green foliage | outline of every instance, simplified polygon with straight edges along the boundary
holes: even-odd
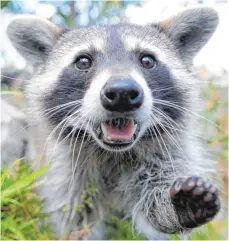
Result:
[[[137,233],[136,232],[131,226],[131,224],[129,220],[122,220],[113,214],[109,217],[109,218],[107,222],[108,232],[108,239],[113,240],[145,240],[143,236]]]
[[[75,209],[77,210],[75,211],[82,211],[82,209],[88,209],[86,208],[92,209],[94,208],[93,203],[93,197],[95,197],[97,195],[98,191],[96,188],[90,187],[86,189],[83,193],[80,198],[81,202],[81,203],[77,205]]]
[[[93,201],[93,197],[95,197],[97,195],[98,191],[97,189],[92,187],[88,187],[83,193],[80,198],[81,202],[75,207],[75,211],[79,214],[85,210],[88,209],[92,209],[94,208]],[[64,211],[68,211],[70,207],[71,206],[65,206],[64,209]]]
[[[190,236],[190,240],[221,240],[225,240],[226,238],[226,233],[220,233],[217,227],[217,225],[212,225],[214,224],[210,223],[205,226],[205,230],[202,228],[201,232],[199,229],[194,231],[192,235]],[[222,224],[225,225],[226,225],[226,221]]]
[[[195,230],[188,238],[188,240],[226,240],[227,235],[226,232],[227,222],[224,220],[221,224],[225,229],[225,231],[221,233],[218,228],[217,224],[209,223],[206,225],[202,227]],[[180,235],[169,235],[170,240],[183,240],[184,238]]]
[[[1,9],[7,7],[10,1],[11,0],[5,0],[0,2],[1,4]]]
[[[54,237],[49,226],[47,222],[47,216],[42,210],[42,201],[32,190],[33,187],[39,184],[38,178],[44,173],[49,166],[47,165],[35,171],[31,171],[28,164],[24,163],[22,159],[17,160],[11,165],[6,169],[1,169],[1,236],[1,240],[13,240],[17,239],[22,240],[33,240],[37,239],[44,240],[53,239]],[[38,225],[38,221],[40,221],[40,225]]]

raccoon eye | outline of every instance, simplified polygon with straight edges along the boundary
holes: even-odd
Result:
[[[91,57],[84,55],[86,56],[81,56],[76,59],[75,64],[74,64],[76,68],[81,70],[85,70],[90,68],[92,64],[92,60]]]
[[[142,55],[140,59],[141,65],[145,68],[149,69],[155,66],[156,62],[155,58],[153,56],[149,55]]]

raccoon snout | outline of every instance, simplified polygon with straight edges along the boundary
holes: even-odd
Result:
[[[134,111],[140,107],[142,105],[144,97],[144,93],[142,88],[141,87],[137,82],[132,79],[110,79],[104,86],[101,91],[100,96],[101,102],[104,108],[110,111],[125,112],[130,111]]]

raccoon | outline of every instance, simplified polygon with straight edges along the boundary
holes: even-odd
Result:
[[[54,230],[59,238],[78,231],[87,225],[92,228],[103,219],[107,212],[113,207],[123,210],[126,218],[130,218],[134,227],[147,238],[157,233],[189,233],[195,228],[212,220],[220,209],[220,201],[217,184],[213,180],[211,176],[215,169],[214,162],[209,159],[202,142],[198,136],[199,117],[197,113],[200,108],[200,103],[198,82],[191,70],[193,58],[212,36],[218,24],[218,16],[215,10],[205,7],[185,10],[170,18],[163,21],[142,26],[126,23],[111,25],[94,26],[80,29],[65,29],[39,17],[27,15],[17,16],[10,22],[7,32],[13,44],[35,69],[34,77],[27,83],[26,92],[28,103],[28,117],[30,125],[31,148],[34,155],[35,167],[51,162],[52,163],[46,174],[46,178],[38,188],[39,194],[43,197],[45,210],[50,214],[50,221]],[[91,203],[82,204],[82,196],[90,198]]]

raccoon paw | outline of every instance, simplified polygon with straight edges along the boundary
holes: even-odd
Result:
[[[178,220],[183,228],[194,228],[206,223],[212,220],[215,215],[216,215],[220,208],[220,201],[219,197],[218,190],[215,186],[208,181],[203,180],[203,178],[197,176],[193,176],[186,179],[180,178],[176,180],[170,190],[170,194],[172,202],[173,203],[178,216]]]

